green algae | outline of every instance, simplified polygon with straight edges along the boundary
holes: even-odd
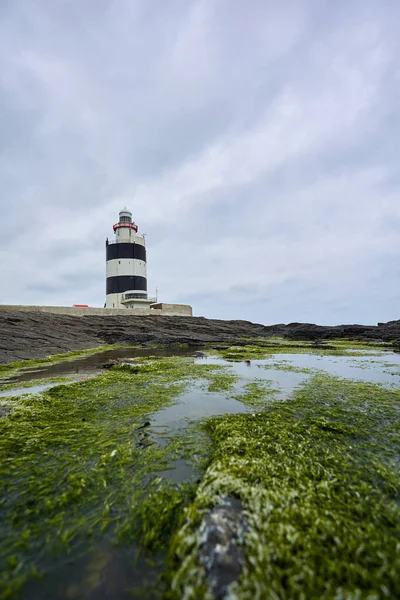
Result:
[[[324,348],[328,349],[332,347],[352,350],[370,350],[393,351],[393,342],[395,338],[390,341],[374,340],[376,339],[366,340],[343,338],[324,338],[313,340],[308,340],[294,339],[287,337],[272,336],[270,337],[246,337],[238,338],[238,340],[259,346],[270,346],[298,348],[303,349]]]
[[[291,399],[278,403],[271,381],[261,378],[237,388],[238,378],[229,368],[178,358],[140,357],[133,364],[113,368],[97,377],[77,384],[58,386],[42,394],[7,398],[15,410],[0,421],[0,477],[4,490],[0,500],[0,523],[4,538],[0,545],[0,599],[16,597],[20,590],[42,576],[45,585],[47,568],[54,569],[76,553],[85,556],[105,541],[131,550],[139,580],[144,567],[140,555],[154,567],[152,590],[135,584],[134,597],[211,598],[209,584],[198,564],[198,527],[206,511],[226,495],[241,499],[250,528],[243,542],[247,563],[235,588],[238,598],[372,598],[400,596],[399,493],[400,434],[398,425],[400,392],[369,384],[353,382],[319,374],[295,391]],[[209,419],[177,435],[155,434],[148,425],[152,413],[176,403],[178,396],[195,385],[208,392],[222,393],[264,412]],[[193,479],[176,484],[158,475],[176,462],[182,460],[193,466]],[[169,547],[169,570],[156,585],[154,580],[162,570]]]
[[[227,392],[231,390],[233,386],[238,380],[238,376],[232,373],[224,372],[217,374],[213,373],[213,365],[203,365],[202,368],[204,371],[204,375],[203,375],[207,382],[206,386],[205,386],[208,392]],[[204,367],[208,367],[211,366],[211,370],[207,369],[205,372]]]
[[[184,504],[191,499],[193,482],[174,484],[158,477],[157,473],[165,470],[175,460],[185,460],[192,464],[195,479],[209,448],[197,431],[185,432],[175,438],[168,435],[160,444],[155,434],[148,434],[148,419],[151,413],[174,403],[181,393],[197,379],[211,388],[228,390],[229,386],[222,376],[225,369],[218,365],[194,365],[193,361],[181,359],[157,359],[138,366],[111,369],[95,378],[74,384],[57,386],[43,393],[6,398],[14,410],[0,420],[0,477],[2,484],[0,515],[2,538],[0,549],[0,599],[16,597],[25,584],[65,561],[67,556],[85,546],[89,549],[101,540],[122,544],[138,544],[140,551],[162,552]]]
[[[388,344],[384,343],[379,344],[375,343],[360,343],[352,344],[346,341],[341,340],[337,340],[327,343],[323,341],[318,343],[314,342],[299,342],[277,339],[279,340],[270,340],[263,342],[258,341],[253,344],[233,346],[218,350],[209,350],[209,354],[216,354],[225,360],[233,362],[238,362],[248,360],[258,360],[268,358],[274,355],[285,354],[310,354],[353,357],[371,356],[375,355],[380,356],[384,350],[393,350]]]
[[[271,381],[263,379],[257,379],[244,385],[240,394],[232,395],[235,400],[240,401],[249,406],[260,408],[264,408],[271,402],[276,400],[276,394],[281,391],[272,387],[273,383]]]
[[[275,348],[279,348],[279,346],[270,345],[266,346],[262,345],[245,345],[243,346],[231,346],[225,349],[214,351],[210,351],[210,354],[216,354],[225,360],[234,362],[235,361],[253,360],[262,359],[272,354]]]
[[[328,341],[338,347],[343,348],[347,348],[351,350],[357,349],[364,350],[370,350],[368,349],[387,351],[393,351],[393,341],[386,341],[372,340],[368,341],[362,340],[354,340],[338,338],[334,338]]]
[[[310,375],[318,371],[315,369],[304,367],[299,367],[295,365],[288,361],[282,360],[279,362],[271,362],[267,364],[260,366],[266,370],[275,370],[280,371],[291,372]]]
[[[170,549],[169,598],[212,598],[205,572],[198,566],[199,526],[208,510],[219,503],[224,496],[240,498],[250,527],[243,544],[247,562],[240,578],[231,591],[239,599],[255,598],[379,598],[400,596],[400,476],[399,472],[400,442],[399,414],[400,392],[322,375],[318,375],[294,393],[290,401],[269,406],[265,412],[210,419],[205,425],[215,446],[210,463],[197,490],[193,504],[186,509],[182,527],[174,536]]]

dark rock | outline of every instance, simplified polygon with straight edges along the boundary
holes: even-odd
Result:
[[[33,313],[0,309],[0,364],[19,360],[43,358],[49,355],[65,352],[92,348],[107,344],[163,344],[167,345],[176,344],[202,345],[211,343],[221,349],[233,344],[238,345],[245,345],[253,343],[240,338],[254,339],[257,344],[257,338],[279,336],[289,339],[315,341],[329,340],[340,337],[351,340],[374,341],[395,341],[400,339],[400,320],[380,324],[376,326],[352,325],[322,326],[306,323],[282,324],[267,326],[246,321],[228,321],[195,317],[185,317],[134,315],[99,316],[87,315],[80,317],[47,313]],[[106,363],[103,368],[111,368],[112,364]],[[264,340],[260,340],[261,345],[266,345]]]
[[[198,559],[205,571],[207,579],[216,600],[223,600],[228,593],[230,585],[237,581],[245,564],[245,555],[242,546],[244,536],[248,529],[247,521],[243,513],[241,501],[226,496],[221,499],[221,503],[205,514],[199,528],[200,543],[198,553]]]
[[[140,430],[145,428],[151,425],[152,424],[148,421],[145,422],[145,423],[136,428],[136,430]]]

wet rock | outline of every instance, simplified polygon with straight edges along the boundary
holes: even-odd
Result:
[[[135,440],[135,446],[139,448],[144,448],[154,444],[150,437],[150,435],[147,429],[151,424],[150,421],[146,421],[141,425],[137,427],[134,431]]]
[[[150,438],[149,434],[145,432],[141,432],[141,433],[135,445],[138,448],[145,448],[150,446],[154,444],[154,443]]]
[[[101,369],[110,369],[118,364],[118,362],[116,361],[108,361],[100,366]]]
[[[97,347],[106,344],[161,344],[165,345],[184,344],[203,346],[212,343],[215,348],[223,349],[230,345],[246,345],[250,343],[264,343],[257,338],[276,336],[299,340],[328,340],[340,337],[352,340],[374,341],[379,340],[392,342],[400,339],[400,321],[380,323],[376,326],[354,325],[322,326],[306,323],[279,324],[268,326],[247,321],[207,319],[201,317],[141,316],[128,315],[104,316],[87,315],[81,317],[48,313],[32,313],[15,310],[0,309],[0,363],[8,363],[16,360],[35,359],[59,353]],[[105,368],[111,368],[112,364],[106,363]]]
[[[244,515],[240,500],[225,496],[221,498],[221,503],[205,514],[199,529],[200,541],[198,553],[198,559],[205,571],[207,579],[216,600],[223,600],[229,592],[229,587],[237,581],[245,564],[245,555],[242,547],[244,536],[248,529],[247,521]]]
[[[145,423],[136,428],[136,430],[138,430],[143,429],[151,425],[150,421],[146,421]]]

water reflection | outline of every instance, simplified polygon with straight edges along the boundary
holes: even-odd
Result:
[[[10,390],[0,391],[0,398],[10,397],[15,396],[19,396],[24,394],[39,393],[61,384],[66,385],[90,378],[87,376],[85,377],[73,378],[64,380],[60,382],[53,382],[45,383],[37,385],[32,385],[28,387],[14,388]]]
[[[222,392],[204,392],[197,386],[193,386],[190,390],[180,395],[176,403],[160,410],[150,415],[151,427],[156,428],[159,433],[167,430],[173,432],[180,429],[185,429],[193,421],[212,416],[228,414],[234,414],[247,411],[249,409],[240,402],[232,398],[227,397],[226,393]]]
[[[286,361],[288,368],[309,369],[314,373],[320,371],[335,376],[348,379],[354,379],[372,383],[394,385],[392,384],[400,385],[400,356],[397,354],[389,354],[385,353],[381,356],[376,355],[359,358],[340,356],[319,355],[307,354],[284,354],[278,355],[271,359],[261,362],[267,369],[269,364],[273,370],[273,363],[280,363],[284,366]],[[390,370],[397,371],[398,374],[393,374]]]
[[[125,600],[129,598],[158,598],[162,595],[154,590],[154,584],[163,562],[163,556],[155,557],[151,565],[139,551],[139,546],[133,543],[128,546],[117,546],[104,542],[98,542],[91,547],[66,558],[46,575],[45,586],[42,581],[28,585],[19,597],[23,600],[31,600],[35,598],[42,600],[106,600]],[[150,594],[145,596],[135,593],[145,586],[149,588]]]
[[[333,376],[392,386],[393,384],[400,385],[400,354],[384,352],[380,355],[375,352],[373,354],[361,357],[336,356],[309,354],[276,354],[265,359],[255,360],[248,362],[232,362],[213,356],[195,360],[202,360],[204,364],[212,364],[228,366],[236,373],[243,382],[259,379],[268,379],[281,390],[281,394],[289,394],[299,385],[318,372],[327,373]]]
[[[0,383],[13,383],[53,377],[57,377],[65,375],[82,375],[95,373],[105,365],[123,359],[153,356],[161,357],[176,356],[194,356],[196,347],[171,345],[167,347],[151,348],[121,348],[110,350],[59,362],[52,364],[24,369],[12,378],[0,382]]]

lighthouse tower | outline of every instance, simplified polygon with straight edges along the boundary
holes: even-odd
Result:
[[[113,227],[115,235],[115,241],[106,240],[106,308],[148,308],[154,299],[149,301],[147,291],[147,275],[145,238],[138,234],[138,227],[132,220],[132,213],[125,208],[119,212],[119,221]]]

